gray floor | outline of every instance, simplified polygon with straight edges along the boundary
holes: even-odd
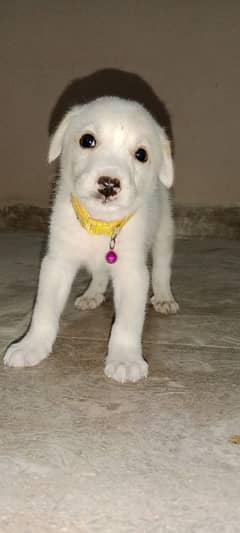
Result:
[[[240,436],[240,242],[185,240],[177,242],[174,269],[174,292],[181,306],[181,314],[164,319],[148,306],[144,336],[145,354],[150,364],[150,377],[136,384],[118,385],[103,376],[103,362],[112,315],[111,298],[96,311],[78,312],[73,307],[74,299],[86,282],[86,276],[78,276],[64,315],[53,355],[38,367],[19,370],[0,367],[1,400],[0,423],[0,533],[46,533],[54,531],[73,533],[173,533],[203,532],[208,533],[237,533],[240,529],[240,446],[234,436]],[[24,331],[31,309],[36,287],[42,236],[36,233],[4,233],[0,234],[0,275],[1,303],[0,318],[1,350]]]

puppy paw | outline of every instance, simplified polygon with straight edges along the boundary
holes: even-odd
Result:
[[[161,301],[154,296],[151,298],[151,302],[155,310],[160,313],[166,315],[172,314],[176,314],[179,310],[179,306],[177,302],[174,300],[165,301]]]
[[[33,343],[23,339],[21,341],[10,345],[5,354],[4,359],[4,365],[11,367],[21,367],[32,366],[37,365],[41,361],[47,357],[49,353],[44,347],[37,345],[37,343]]]
[[[92,295],[87,295],[86,293],[76,299],[75,302],[75,307],[80,310],[91,310],[96,308],[102,304],[104,302],[105,298],[104,294],[100,293],[96,293]]]
[[[106,376],[113,379],[118,382],[123,384],[128,381],[132,382],[136,382],[142,378],[146,378],[148,374],[148,365],[142,358],[135,360],[131,361],[119,360],[113,360],[107,361],[105,367],[104,371]]]

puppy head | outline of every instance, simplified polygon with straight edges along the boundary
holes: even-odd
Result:
[[[115,97],[103,97],[82,106],[78,106],[69,111],[62,121],[51,139],[49,153],[49,163],[61,155],[62,180],[67,186],[69,191],[77,196],[93,216],[97,217],[112,218],[136,209],[152,192],[154,185],[158,178],[167,187],[171,187],[173,183],[173,165],[170,144],[163,129],[158,125],[152,117],[140,104]]]

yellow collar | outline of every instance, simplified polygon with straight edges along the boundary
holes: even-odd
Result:
[[[91,234],[99,235],[103,234],[111,236],[117,236],[120,232],[122,228],[126,223],[133,215],[133,213],[122,218],[123,219],[112,221],[104,221],[92,218],[86,210],[80,203],[76,196],[71,195],[71,202],[76,215],[83,228],[87,230]]]

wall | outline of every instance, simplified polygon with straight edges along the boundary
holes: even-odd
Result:
[[[0,3],[0,38],[1,80],[0,93],[1,101],[0,142],[1,178],[0,206],[21,202],[45,207],[48,203],[49,183],[55,167],[48,167],[46,162],[49,118],[60,95],[71,80],[87,75],[98,69],[113,67],[137,73],[149,83],[158,96],[166,102],[171,115],[176,145],[176,195],[178,203],[189,205],[235,205],[240,201],[239,156],[240,28],[240,3],[233,0],[192,1],[116,0],[61,0],[41,1],[25,0]]]

